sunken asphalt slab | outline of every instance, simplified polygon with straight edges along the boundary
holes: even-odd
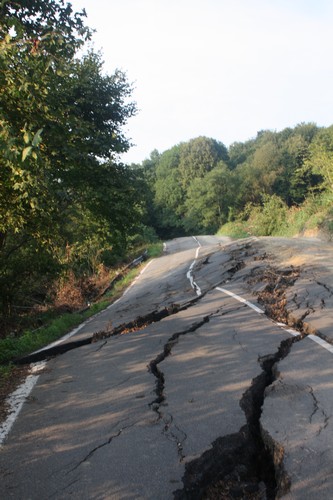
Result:
[[[175,241],[174,254],[170,243],[168,255],[151,263],[143,275],[121,301],[85,325],[74,339],[89,338],[92,334],[129,321],[154,309],[167,307],[174,303],[189,303],[189,307],[131,334],[105,338],[51,359],[44,370],[0,452],[0,497],[5,498],[87,498],[137,499],[204,498],[210,473],[192,473],[196,463],[211,453],[222,462],[226,462],[223,447],[230,449],[235,461],[240,460],[232,446],[233,439],[246,439],[260,428],[264,443],[275,460],[276,483],[274,496],[268,479],[257,477],[259,498],[273,498],[277,494],[287,499],[331,498],[333,465],[331,416],[333,403],[332,354],[307,338],[296,338],[265,316],[217,290],[215,286],[220,284],[254,302],[255,298],[244,283],[248,271],[254,267],[251,255],[264,254],[268,249],[256,240],[249,241],[246,248],[235,244],[222,250],[220,246],[208,247],[215,240],[203,240],[193,272],[196,280],[202,288],[202,297],[196,298],[185,276],[195,256],[197,244],[193,239]],[[328,281],[330,274],[316,268],[317,278]],[[216,443],[222,437],[223,442],[215,456]],[[332,309],[327,305],[325,314],[332,317]],[[264,409],[254,417],[256,406]],[[263,258],[255,265],[266,265]],[[282,353],[282,345],[289,346]],[[298,282],[293,287],[294,296]]]

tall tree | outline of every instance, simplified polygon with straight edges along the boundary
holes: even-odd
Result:
[[[317,134],[310,146],[309,151],[309,157],[304,166],[310,168],[315,175],[320,176],[322,180],[321,187],[333,194],[333,126],[321,129]]]
[[[181,181],[184,189],[187,189],[194,177],[202,178],[217,165],[219,161],[223,161],[227,163],[229,159],[227,148],[221,143],[213,139],[205,137],[199,137],[182,144],[179,165],[179,173],[181,177]]]
[[[186,208],[186,212],[183,224],[187,232],[200,232],[215,233],[221,225],[227,221],[230,207],[233,205],[235,193],[234,190],[234,174],[222,160],[215,168],[211,170],[202,178],[195,178],[190,185],[187,193]]]
[[[107,236],[113,245],[123,241],[135,211],[137,197],[129,177],[118,163],[118,154],[129,149],[129,143],[122,133],[122,126],[136,111],[135,104],[130,102],[131,88],[122,72],[117,71],[111,76],[104,75],[101,56],[92,52],[80,59],[76,58],[77,51],[90,36],[90,30],[84,26],[84,13],[74,13],[70,4],[66,4],[61,0],[22,0],[18,1],[2,1],[0,5],[0,85],[1,99],[0,122],[0,285],[9,287],[8,273],[4,272],[5,268],[12,270],[12,284],[18,261],[29,269],[29,260],[40,254],[40,261],[48,262],[49,270],[56,255],[53,247],[66,244],[65,219],[70,220],[72,211],[100,221],[98,232]]]

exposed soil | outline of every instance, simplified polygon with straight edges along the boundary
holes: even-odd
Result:
[[[288,310],[287,305],[286,290],[294,284],[300,275],[300,268],[291,266],[290,268],[279,269],[269,266],[266,268],[256,270],[248,280],[248,284],[252,286],[258,283],[262,283],[265,284],[265,288],[261,291],[257,293],[259,305],[260,304],[264,306],[265,314],[269,317],[277,321],[288,324]]]

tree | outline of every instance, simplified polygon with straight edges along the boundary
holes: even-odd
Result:
[[[277,145],[272,142],[265,142],[257,147],[251,157],[244,163],[237,166],[234,173],[238,177],[240,186],[237,198],[237,202],[242,208],[248,203],[260,203],[263,194],[273,194],[273,187],[277,177],[281,170],[281,159]]]
[[[315,137],[309,149],[309,157],[304,166],[307,167],[316,175],[322,178],[321,187],[332,193],[333,191],[333,126],[330,127],[321,129]]]
[[[223,144],[215,140],[204,137],[199,137],[186,143],[181,143],[160,155],[156,164],[156,175],[154,187],[154,209],[156,214],[157,232],[164,237],[176,236],[190,229],[191,224],[195,226],[198,222],[197,217],[188,216],[189,206],[188,198],[192,199],[194,190],[193,183],[197,179],[196,185],[200,185],[199,180],[203,180],[218,164],[229,160],[227,149]]]
[[[229,210],[233,203],[234,197],[234,193],[233,174],[224,162],[220,162],[216,167],[207,173],[205,177],[201,178],[195,178],[190,185],[187,193],[186,208],[186,212],[184,220],[184,226],[187,232],[192,233],[192,232],[201,233],[199,232],[215,233],[221,225],[227,221]]]
[[[255,148],[255,140],[250,140],[243,143],[239,142],[235,142],[231,144],[228,151],[230,160],[229,164],[232,169],[236,168],[239,165],[244,163],[253,155]]]
[[[161,154],[156,165],[156,175],[154,187],[154,203],[153,208],[155,215],[156,230],[160,237],[166,238],[178,235],[181,231],[182,225],[183,207],[184,203],[185,193],[181,183],[179,172],[179,164],[182,144],[179,144]]]
[[[74,13],[70,4],[59,1],[23,0],[19,2],[3,1],[0,7],[0,80],[1,103],[0,120],[0,268],[0,285],[10,287],[8,275],[2,269],[12,269],[12,285],[18,262],[24,262],[29,269],[29,259],[35,260],[35,255],[40,255],[40,261],[59,264],[58,248],[65,248],[69,233],[64,229],[73,218],[73,214],[81,214],[81,225],[90,220],[102,240],[107,238],[109,246],[123,246],[128,233],[140,211],[138,197],[132,184],[133,179],[118,162],[118,154],[125,151],[131,146],[122,133],[123,124],[136,112],[135,104],[130,102],[131,88],[124,73],[117,71],[111,76],[103,75],[103,63],[100,55],[90,52],[81,59],[76,58],[76,52],[92,33],[83,24],[84,13]],[[84,238],[83,232],[71,231],[76,235]]]
[[[40,43],[44,50],[60,59],[64,57],[73,57],[75,53],[91,36],[92,32],[84,23],[84,19],[86,16],[85,10],[79,13],[74,13],[71,4],[62,0],[2,0],[0,4],[0,29],[1,39],[7,36],[13,28],[16,33],[18,43],[25,42],[32,53],[37,53],[40,49]]]
[[[213,139],[203,137],[199,137],[182,144],[181,149],[179,165],[179,172],[183,188],[186,190],[189,185],[194,178],[202,178],[221,161],[228,162],[229,160],[227,149],[223,144]]]
[[[287,137],[280,143],[282,172],[277,177],[274,186],[274,192],[279,196],[290,206],[301,203],[304,201],[308,193],[317,182],[317,178],[312,174],[310,170],[304,167],[305,162],[309,155],[309,147],[318,129],[315,124],[300,124],[290,131]],[[279,139],[283,135],[285,135],[283,130],[279,135]]]

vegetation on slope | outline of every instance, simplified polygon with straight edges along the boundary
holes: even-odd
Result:
[[[207,233],[218,232],[236,237],[252,235],[278,235],[293,236],[299,234],[315,234],[315,230],[329,238],[332,230],[333,170],[333,127],[321,128],[311,124],[302,124],[278,132],[260,131],[256,138],[242,143],[234,143],[228,149],[221,143],[209,138],[200,137],[173,147],[161,154],[154,150],[149,159],[136,167],[144,176],[150,188],[150,219],[158,234],[164,238],[180,234]]]

